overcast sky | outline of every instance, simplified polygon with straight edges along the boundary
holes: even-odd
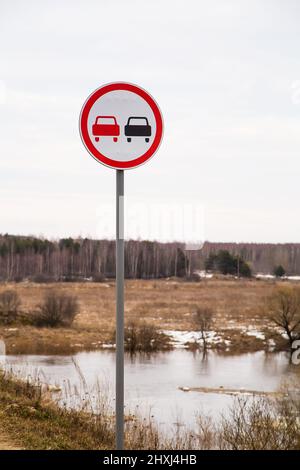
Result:
[[[78,119],[81,107],[88,95],[100,85],[114,81],[129,81],[140,85],[156,97],[164,116],[165,130],[162,146],[150,162],[125,174],[125,189],[128,200],[127,235],[164,239],[197,238],[181,228],[192,224],[189,214],[198,214],[199,238],[215,241],[300,242],[299,198],[300,140],[300,2],[296,0],[161,0],[143,1],[129,0],[45,1],[0,0],[0,233],[32,234],[50,237],[85,235],[102,237],[114,233],[115,172],[103,166],[90,157],[81,142],[78,130]],[[176,217],[163,228],[169,208]],[[155,232],[155,213],[161,221]]]

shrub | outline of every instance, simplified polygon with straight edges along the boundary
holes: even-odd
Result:
[[[64,282],[81,283],[86,282],[86,278],[83,275],[79,274],[69,274],[71,275],[66,275],[62,276],[59,280],[60,282]]]
[[[236,398],[232,407],[230,408],[228,417],[223,417],[221,426],[220,439],[222,443],[222,448],[230,450],[294,450],[299,449],[300,437],[300,430],[297,418],[299,415],[299,400],[293,398],[292,394],[288,393],[283,398],[279,398],[275,401],[265,397],[254,397],[250,398],[240,397]]]
[[[97,273],[92,276],[92,278],[93,282],[97,282],[102,283],[100,282],[105,282],[105,280],[106,280],[104,275],[100,273]]]
[[[40,273],[38,274],[37,274],[32,277],[32,281],[35,283],[50,283],[55,281],[53,280],[55,280],[53,276],[46,274]]]
[[[169,338],[156,327],[154,325],[150,325],[146,323],[139,323],[132,321],[125,327],[124,336],[125,349],[132,354],[136,352],[152,352],[170,348]]]
[[[16,291],[10,290],[4,290],[0,295],[0,321],[5,324],[9,324],[14,322],[18,315],[19,309],[21,302],[19,296]]]
[[[201,280],[201,278],[199,274],[197,273],[193,273],[187,276],[185,276],[184,280],[187,282],[200,282]]]
[[[38,306],[38,311],[35,315],[34,319],[34,323],[38,326],[56,327],[61,326],[71,326],[76,316],[79,311],[79,306],[78,302],[77,297],[68,294],[60,293],[55,291],[51,291],[46,294],[44,298],[43,303]]]

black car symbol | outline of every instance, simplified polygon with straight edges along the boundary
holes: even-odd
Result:
[[[142,117],[133,116],[129,117],[126,125],[125,126],[125,136],[127,136],[127,141],[131,143],[131,137],[145,137],[145,141],[149,143],[149,138],[151,135],[151,125],[150,127],[147,117]]]

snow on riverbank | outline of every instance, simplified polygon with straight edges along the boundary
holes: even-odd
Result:
[[[166,330],[162,332],[170,337],[172,343],[174,348],[185,348],[188,343],[201,343],[202,341],[201,337],[201,333],[196,331],[186,331],[170,330]],[[207,344],[217,344],[223,342],[223,338],[214,331],[208,331],[206,334],[206,340]]]
[[[186,348],[188,343],[197,343],[202,344],[201,333],[196,331],[187,331],[169,330],[165,330],[162,332],[169,337],[174,348]],[[230,340],[224,338],[214,330],[206,332],[206,343],[209,345],[216,345],[222,343],[224,343],[227,347],[230,346],[231,342]],[[248,326],[242,326],[238,329],[247,336],[251,336],[262,341],[266,341],[266,337],[264,332],[258,330],[255,326],[250,325]]]
[[[247,334],[247,336],[252,336],[258,339],[265,341],[265,334],[262,332],[256,329],[255,327],[250,326],[244,330],[245,334]]]

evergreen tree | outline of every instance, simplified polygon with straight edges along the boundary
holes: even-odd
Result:
[[[274,275],[277,277],[283,277],[286,273],[286,272],[282,265],[279,265],[274,268]]]
[[[206,270],[210,270],[219,272],[224,275],[230,274],[231,275],[240,275],[244,277],[251,277],[251,270],[249,266],[242,258],[232,255],[229,251],[225,250],[219,250],[217,254],[211,253],[208,257],[205,262],[205,266]]]

